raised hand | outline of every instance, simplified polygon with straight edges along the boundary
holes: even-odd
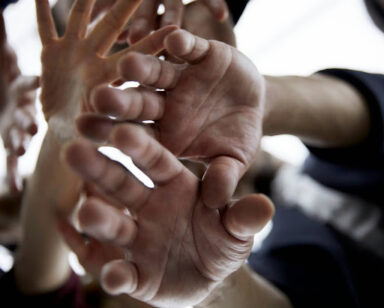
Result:
[[[162,1],[158,0],[145,0],[141,5],[132,18],[132,22],[129,28],[129,39],[130,43],[134,43],[147,35],[152,31],[158,27],[159,24],[161,27],[169,25],[175,25],[180,26],[183,24],[184,6],[182,0],[166,0]],[[228,16],[228,9],[225,0],[198,0],[209,9],[214,19],[221,21],[225,20]],[[164,14],[159,17],[157,13],[160,3],[164,4]]]
[[[178,157],[201,161],[209,165],[203,180],[202,193],[203,200],[206,205],[214,208],[224,205],[232,196],[239,180],[255,158],[262,133],[262,121],[264,109],[264,80],[252,63],[238,51],[228,45],[215,41],[207,41],[182,30],[177,30],[165,39],[166,52],[187,62],[183,64],[175,64],[137,53],[131,53],[120,62],[119,68],[122,79],[136,81],[145,86],[124,91],[100,86],[93,93],[92,103],[96,111],[104,115],[114,116],[121,120],[151,120],[155,122],[152,126],[147,125],[159,142]],[[85,115],[79,119],[79,129],[84,135],[103,142],[107,133],[113,126],[113,121],[108,117]],[[157,92],[147,87],[166,90]]]
[[[50,9],[48,0],[36,0],[39,33],[43,45],[42,58],[42,76],[41,80],[42,92],[41,99],[45,116],[50,126],[61,139],[67,139],[76,134],[74,128],[70,124],[78,113],[82,110],[88,110],[87,100],[90,89],[95,86],[104,83],[110,83],[119,78],[116,69],[116,65],[120,58],[128,51],[134,50],[146,53],[157,53],[162,49],[164,36],[176,28],[170,27],[159,30],[130,48],[113,55],[106,55],[116,40],[124,26],[140,4],[141,0],[118,0],[114,4],[94,27],[88,31],[88,26],[95,0],[79,0],[75,1],[69,16],[66,31],[63,37],[59,38],[56,31]]]
[[[84,140],[75,141],[66,150],[67,162],[78,175],[97,191],[102,198],[89,197],[80,209],[79,218],[83,230],[92,237],[124,249],[127,255],[126,259],[109,262],[103,266],[101,281],[104,288],[112,294],[126,293],[137,299],[159,307],[168,307],[193,305],[204,299],[216,285],[241,266],[248,256],[253,243],[253,235],[272,217],[273,205],[262,195],[252,195],[226,206],[222,211],[206,207],[202,201],[199,189],[199,180],[187,169],[174,156],[147,133],[145,129],[135,124],[120,124],[111,131],[107,138],[109,143],[131,157],[136,164],[152,179],[155,185],[153,189],[146,187],[120,165],[104,156],[90,143]],[[84,256],[84,244],[78,239],[69,241],[72,249]],[[117,206],[125,205],[132,215],[121,215],[121,211],[107,203],[107,199]],[[97,260],[104,260],[102,249]],[[103,262],[91,262],[99,264],[100,270]],[[70,233],[66,238],[75,238]]]
[[[7,183],[12,193],[20,192],[22,189],[22,180],[18,171],[18,158],[24,154],[28,147],[31,137],[37,133],[38,126],[37,123],[35,102],[36,94],[36,89],[39,85],[39,79],[36,77],[29,77],[20,75],[11,82],[7,88],[6,102],[3,109],[0,114],[0,132],[7,154]]]

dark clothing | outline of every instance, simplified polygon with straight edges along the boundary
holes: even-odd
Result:
[[[0,9],[5,9],[9,4],[17,2],[19,0],[0,0]]]
[[[371,122],[371,128],[370,135],[360,144],[352,147],[339,149],[323,149],[312,147],[308,147],[312,154],[306,161],[304,167],[304,172],[320,183],[334,189],[354,195],[384,207],[384,195],[383,191],[384,185],[384,75],[372,74],[349,70],[341,70],[333,69],[322,71],[321,73],[330,75],[344,80],[352,85],[362,94],[366,101],[370,112]]]
[[[8,306],[1,306],[5,308],[10,307],[28,307],[51,308],[53,307],[58,308],[83,308],[90,307],[86,305],[85,296],[81,282],[78,276],[72,272],[70,277],[65,285],[56,290],[51,291],[43,294],[32,295],[25,295],[20,292],[15,283],[14,274],[13,270],[3,275],[0,280],[0,293],[2,296],[2,303],[6,303]]]
[[[232,17],[235,24],[237,23],[244,10],[246,6],[249,1],[247,0],[227,0],[227,4],[230,12],[231,12]]]
[[[384,298],[382,294],[384,271],[384,261],[357,243],[330,226],[310,218],[295,208],[278,206],[272,231],[265,240],[260,250],[250,256],[249,263],[252,268],[281,289],[290,299],[295,308],[351,307],[384,307]],[[322,184],[331,188],[354,195],[365,200],[376,203],[380,207],[384,206],[384,195],[382,191],[384,183],[384,76],[348,70],[333,69],[320,72],[345,80],[356,88],[366,100],[370,111],[372,128],[369,136],[360,144],[353,147],[340,149],[322,149],[309,147],[311,154],[304,164],[303,172]]]

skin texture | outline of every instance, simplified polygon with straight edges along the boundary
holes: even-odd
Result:
[[[264,82],[263,78],[245,56],[232,47],[216,41],[208,41],[181,30],[177,30],[166,38],[165,45],[167,53],[172,56],[184,60],[185,64],[176,64],[136,53],[131,53],[120,62],[119,67],[121,78],[125,80],[138,81],[143,87],[124,91],[105,87],[100,87],[93,91],[91,101],[94,108],[100,115],[86,115],[81,117],[78,123],[79,130],[88,136],[102,142],[104,138],[103,134],[113,127],[113,121],[106,116],[114,116],[121,120],[139,121],[144,120],[153,120],[155,124],[145,126],[164,146],[178,157],[201,161],[207,164],[207,170],[204,176],[202,188],[202,196],[205,204],[213,208],[225,205],[233,194],[239,180],[255,158],[262,132],[262,119],[264,107]],[[165,92],[155,92],[150,88],[165,89]],[[94,127],[103,127],[98,130]]]
[[[71,144],[66,150],[66,158],[69,164],[76,173],[99,193],[98,197],[89,196],[80,210],[79,219],[82,229],[90,236],[104,242],[115,244],[125,251],[127,259],[105,263],[103,249],[99,250],[99,262],[102,286],[112,294],[124,293],[155,306],[166,307],[181,307],[198,303],[208,295],[210,291],[230,274],[238,269],[248,257],[253,241],[253,235],[267,223],[273,214],[273,205],[266,197],[259,195],[251,195],[229,205],[221,211],[208,208],[202,201],[199,189],[199,180],[156,140],[149,135],[143,128],[134,124],[122,124],[115,127],[108,136],[109,143],[131,157],[134,161],[155,183],[155,189],[147,188],[133,177],[128,171],[99,153],[94,145],[84,140],[79,140]],[[71,234],[64,232],[73,250],[84,255],[84,245],[71,239]],[[125,215],[105,201],[107,197],[116,206],[124,205],[132,215]],[[98,255],[94,254],[93,265]],[[179,283],[183,276],[183,284]]]
[[[164,36],[176,28],[170,27],[159,30],[131,47],[120,52],[109,56],[107,54],[124,26],[140,3],[140,0],[124,1],[118,0],[95,26],[87,34],[87,29],[95,0],[80,0],[75,2],[68,20],[67,29],[63,37],[58,38],[54,25],[48,2],[44,0],[36,2],[39,31],[43,47],[41,59],[43,64],[41,81],[42,89],[41,100],[44,114],[50,127],[54,130],[59,139],[64,141],[77,134],[72,125],[68,125],[81,111],[90,109],[87,99],[91,88],[103,83],[110,83],[118,79],[116,65],[120,58],[130,51],[134,50],[146,53],[156,53],[161,50]]]
[[[133,17],[132,22],[129,28],[129,34],[128,39],[130,43],[136,42],[147,35],[159,26],[163,27],[167,25],[175,25],[180,26],[185,22],[184,18],[185,8],[181,0],[148,0],[143,2],[139,8],[135,13]],[[225,0],[199,0],[198,2],[205,6],[209,11],[212,18],[220,22],[222,22],[228,18],[228,9]],[[164,14],[160,16],[157,15],[158,8],[161,3],[164,5]]]

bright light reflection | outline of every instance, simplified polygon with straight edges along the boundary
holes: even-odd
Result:
[[[139,180],[146,186],[150,188],[154,188],[154,185],[150,178],[146,175],[133,163],[131,158],[123,153],[119,150],[115,148],[111,147],[103,146],[105,147],[100,147],[98,150],[110,159],[118,162],[124,166],[126,168]]]

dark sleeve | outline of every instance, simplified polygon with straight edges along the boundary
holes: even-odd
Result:
[[[330,69],[318,72],[344,80],[353,86],[364,98],[370,114],[371,129],[367,138],[360,143],[351,147],[326,149],[308,146],[308,148],[311,154],[304,164],[304,172],[308,174],[316,180],[329,187],[348,193],[352,193],[369,200],[380,204],[384,200],[384,196],[381,192],[381,188],[384,183],[384,75],[363,72],[344,69]]]
[[[73,272],[65,284],[61,287],[43,294],[33,295],[26,295],[21,293],[17,288],[14,277],[14,271],[12,270],[4,274],[0,279],[0,288],[2,296],[2,301],[6,303],[12,303],[12,307],[30,307],[49,308],[53,307],[60,308],[87,308],[85,296],[79,277]]]
[[[384,273],[383,261],[365,250],[330,227],[308,217],[296,209],[285,207],[276,207],[276,214],[273,220],[273,227],[271,232],[263,242],[261,247],[258,251],[251,254],[248,260],[249,266],[255,271],[273,284],[286,294],[295,308],[322,308],[326,307],[333,308],[346,307],[350,308],[371,307],[384,307],[384,300],[381,294],[380,287],[376,281],[382,281]]]
[[[0,0],[0,9],[2,10],[6,8],[9,4],[17,2],[19,0]]]
[[[232,16],[234,24],[236,24],[237,23],[245,8],[249,0],[227,0],[227,4]]]

